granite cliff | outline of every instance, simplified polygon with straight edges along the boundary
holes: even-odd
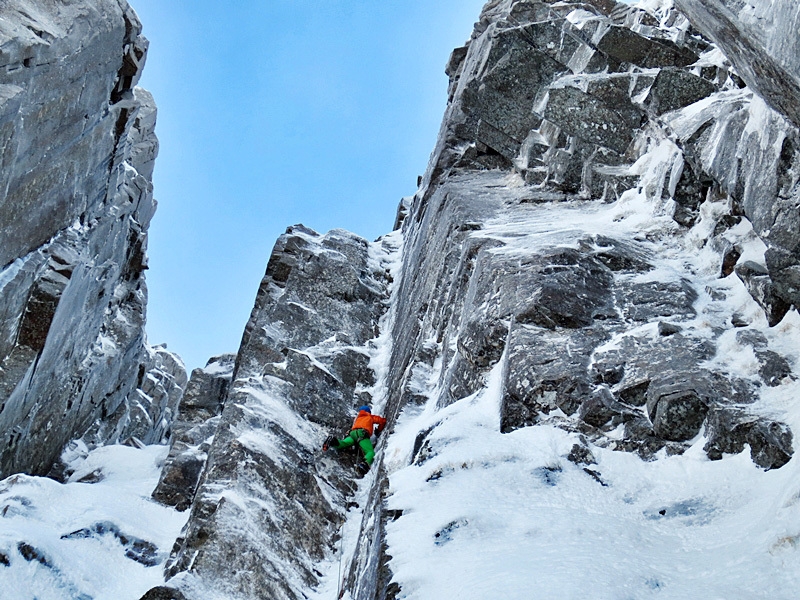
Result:
[[[69,441],[84,437],[89,447],[136,438],[144,444],[169,439],[169,425],[187,377],[179,359],[162,349],[147,347],[144,338],[145,307],[146,231],[155,209],[151,179],[158,146],[154,133],[156,110],[152,96],[136,86],[143,67],[148,45],[136,15],[125,1],[111,0],[69,3],[14,0],[0,4],[0,172],[0,475],[18,473],[47,474]]]
[[[173,357],[142,342],[144,236],[152,210],[153,109],[150,97],[134,86],[147,47],[125,2],[43,9],[44,3],[14,3],[17,21],[0,48],[15,59],[4,80],[7,188],[8,265],[0,276],[8,351],[3,366],[11,420],[0,432],[19,436],[6,452],[5,472],[47,473],[68,441],[80,437],[88,447],[134,439],[171,444],[152,497],[186,522],[174,546],[116,534],[128,558],[164,574],[142,599],[336,598],[367,599],[519,596],[620,598],[794,597],[800,515],[793,433],[800,425],[797,397],[800,153],[796,29],[800,8],[769,0],[646,0],[635,6],[610,1],[490,0],[468,40],[448,60],[449,100],[436,147],[415,194],[400,201],[394,231],[372,243],[339,229],[323,235],[299,225],[288,228],[273,250],[237,355],[216,356],[187,383]],[[76,78],[48,65],[47,53],[106,64],[108,72],[98,94],[79,93],[86,122],[72,129],[63,109],[36,117],[61,135],[35,139],[20,116],[44,110],[55,77]],[[390,419],[372,470],[356,478],[357,453],[320,452],[326,434],[342,431],[363,402]],[[93,135],[68,202],[29,167],[37,150],[56,157]],[[13,548],[0,547],[0,573],[29,563],[56,572],[59,562],[23,539]],[[112,468],[91,470],[67,451],[62,468],[86,486]],[[0,503],[17,516],[29,479],[0,488]],[[99,541],[121,527],[94,523],[67,535]],[[42,423],[65,410],[54,434]],[[48,454],[13,451],[28,441]]]

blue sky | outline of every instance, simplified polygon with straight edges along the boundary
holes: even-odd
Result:
[[[484,0],[240,0],[232,4],[206,0],[132,0],[152,45],[141,84],[153,93],[159,108],[157,131],[161,144],[154,180],[159,207],[150,229],[148,285],[150,293],[147,330],[150,343],[164,343],[182,356],[190,369],[203,365],[211,355],[236,351],[274,242],[287,226],[300,222],[321,232],[341,226],[371,240],[391,230],[399,198],[415,191],[416,177],[424,171],[445,109],[447,80],[443,70],[451,50],[467,40]]]

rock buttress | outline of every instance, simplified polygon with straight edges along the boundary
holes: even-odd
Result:
[[[677,11],[663,7],[649,11],[605,0],[582,2],[493,0],[486,4],[469,42],[454,52],[447,66],[450,99],[434,153],[417,195],[402,202],[396,223],[403,233],[402,271],[392,299],[392,348],[385,390],[390,428],[407,405],[424,404],[434,413],[485,391],[491,373],[498,380],[497,428],[504,433],[545,424],[569,431],[579,442],[564,460],[591,465],[592,447],[637,453],[644,461],[679,455],[698,442],[711,461],[749,448],[752,461],[763,469],[781,468],[793,456],[791,429],[758,406],[765,389],[782,385],[796,375],[768,329],[786,315],[792,300],[791,260],[778,261],[797,241],[782,207],[797,185],[795,127],[748,88],[731,63]],[[329,427],[337,430],[372,379],[362,357],[384,306],[381,270],[364,262],[366,243],[339,231],[323,237],[297,226],[278,241],[245,332],[228,391],[183,538],[177,544],[168,574],[188,598],[300,597],[322,576],[313,567],[331,551],[352,486],[342,466],[308,458]],[[357,600],[395,599],[403,582],[394,581],[385,526],[402,527],[403,510],[387,509],[390,473],[379,457],[373,487],[366,491],[359,542],[345,575],[346,589]],[[418,433],[409,461],[423,466],[436,452],[436,424]],[[754,355],[748,372],[725,362],[732,348]]]
[[[345,512],[346,499],[353,491],[357,455],[322,456],[320,447],[327,434],[345,432],[359,404],[370,401],[366,389],[376,383],[370,365],[370,341],[377,336],[378,321],[387,306],[385,272],[374,259],[367,241],[339,229],[322,236],[302,226],[293,226],[278,240],[268,265],[235,362],[231,380],[218,421],[185,531],[167,567],[169,582],[192,600],[215,597],[238,598],[304,598],[304,589],[316,587],[322,575],[315,566],[332,552]]]
[[[487,3],[467,45],[454,51],[449,62],[450,98],[435,150],[417,195],[401,203],[397,223],[404,236],[403,271],[393,299],[395,315],[385,414],[393,421],[408,404],[427,404],[442,408],[485,389],[490,372],[501,369],[500,428],[504,432],[545,423],[574,432],[587,444],[637,453],[645,460],[683,452],[705,430],[707,454],[713,461],[749,446],[753,461],[764,469],[781,468],[792,456],[791,430],[773,417],[744,408],[759,398],[762,387],[780,385],[794,377],[785,367],[772,379],[770,365],[789,365],[785,358],[773,355],[759,332],[781,320],[793,301],[792,263],[784,249],[793,252],[798,239],[792,211],[782,210],[797,187],[796,127],[755,95],[682,13],[663,8],[650,12],[610,1],[570,2],[497,0]],[[403,515],[386,509],[387,481],[379,476],[365,508],[359,548],[349,569],[348,590],[358,600],[396,598],[385,525]],[[758,338],[758,369],[745,374],[727,366],[722,357],[735,328]],[[410,460],[420,465],[436,451],[427,441],[431,431],[421,431]],[[669,247],[687,258],[684,266],[664,268]],[[637,201],[648,205],[646,222],[631,221]],[[752,248],[764,243],[767,253],[754,256]],[[753,298],[734,308],[742,291]],[[701,263],[696,248],[708,248]]]
[[[0,477],[19,471],[47,474],[65,444],[94,428],[91,438],[99,443],[141,436],[145,442],[161,441],[169,434],[162,417],[175,409],[180,393],[163,402],[142,391],[149,374],[163,373],[174,381],[186,383],[182,365],[146,349],[143,330],[147,295],[143,272],[147,269],[146,232],[155,209],[151,179],[158,144],[154,134],[156,111],[151,94],[135,87],[142,70],[148,45],[136,15],[124,0],[103,0],[99,2],[39,3],[13,0],[4,4],[0,30],[0,275]]]

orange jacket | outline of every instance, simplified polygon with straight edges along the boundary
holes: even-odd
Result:
[[[372,436],[375,425],[378,425],[378,432],[382,431],[386,424],[386,419],[377,415],[373,415],[369,412],[365,411],[360,411],[357,416],[352,426],[352,430],[359,429],[364,429]]]

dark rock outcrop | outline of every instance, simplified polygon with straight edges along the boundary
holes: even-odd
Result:
[[[711,412],[707,421],[708,430],[705,450],[711,460],[720,460],[724,454],[736,454],[742,452],[748,444],[753,461],[764,469],[780,468],[790,460],[793,454],[793,435],[786,424],[752,416],[736,409],[719,409]]]
[[[126,557],[147,567],[155,566],[158,562],[158,549],[155,544],[123,532],[113,522],[97,522],[91,526],[62,535],[60,539],[84,539],[109,537],[122,546]]]
[[[703,424],[708,408],[709,399],[705,398],[703,394],[699,393],[691,380],[687,381],[681,376],[674,378],[660,378],[651,382],[648,388],[647,412],[653,425],[653,433],[664,440],[680,442],[690,440],[698,434]]]
[[[148,591],[140,600],[186,600],[186,596],[178,590],[165,586],[159,586]]]
[[[193,502],[221,416],[231,379],[236,355],[223,355],[211,359],[204,369],[195,369],[187,385],[172,425],[172,440],[169,454],[165,462],[158,485],[153,493],[153,498],[165,505],[173,506],[180,511],[188,509]]]
[[[668,67],[660,70],[651,87],[645,102],[647,109],[654,114],[659,115],[691,105],[707,97],[717,90],[716,85],[709,81],[684,70],[673,67]]]
[[[589,370],[591,350],[605,339],[602,332],[594,331],[566,335],[562,332],[552,333],[529,327],[515,327],[510,339],[505,372],[501,421],[501,430],[505,432],[537,423],[541,413],[548,414],[556,408],[571,416],[592,392],[594,386]]]

